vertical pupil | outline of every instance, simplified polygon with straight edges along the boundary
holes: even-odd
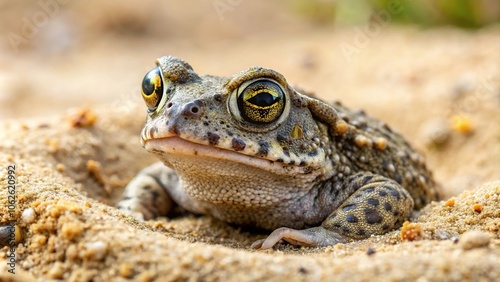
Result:
[[[269,106],[273,104],[277,101],[278,97],[276,97],[266,92],[262,92],[254,96],[247,100],[249,102],[252,104],[262,107],[264,107]]]

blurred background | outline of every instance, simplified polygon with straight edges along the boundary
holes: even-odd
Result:
[[[498,179],[494,166],[500,164],[500,134],[498,130],[500,101],[500,0],[282,0],[272,1],[214,0],[192,1],[155,0],[106,1],[50,0],[13,1],[0,0],[0,121],[65,115],[70,108],[92,107],[111,108],[136,113],[138,119],[144,119],[146,109],[141,99],[139,86],[145,73],[153,67],[156,58],[168,54],[175,55],[189,62],[198,73],[228,76],[254,65],[272,68],[282,73],[291,84],[312,92],[326,101],[341,100],[350,108],[365,108],[369,114],[384,120],[406,136],[426,155],[439,180],[458,191],[482,181]],[[478,148],[488,148],[490,153],[477,157]],[[490,169],[471,171],[489,165]]]
[[[0,30],[2,35],[0,45],[0,118],[14,118],[57,114],[71,106],[90,105],[113,102],[140,103],[139,84],[144,73],[153,67],[155,58],[168,54],[176,55],[190,62],[198,72],[229,76],[254,64],[274,68],[283,73],[290,81],[327,98],[342,98],[346,95],[357,97],[358,90],[366,98],[359,106],[369,105],[375,93],[366,88],[374,84],[378,88],[403,74],[415,80],[419,79],[420,73],[410,73],[409,64],[417,64],[422,72],[440,70],[442,57],[452,58],[459,72],[463,61],[470,59],[463,51],[475,44],[481,44],[486,56],[498,51],[498,37],[481,35],[499,35],[500,0],[423,0],[419,1],[399,0],[334,0],[248,1],[238,0],[172,1],[155,0],[137,1],[106,1],[48,0],[18,1],[0,0]],[[471,81],[479,70],[471,69],[463,75]],[[388,69],[369,69],[374,65],[389,65]],[[391,88],[398,92],[406,90]]]

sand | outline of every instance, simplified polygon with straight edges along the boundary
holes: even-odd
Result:
[[[213,34],[195,33],[192,41],[184,39],[189,29],[158,31],[121,36],[107,18],[97,13],[95,22],[84,18],[91,12],[75,2],[64,9],[82,12],[79,18],[93,34],[79,37],[82,44],[60,51],[38,49],[43,34],[31,41],[19,56],[1,55],[5,65],[1,67],[0,126],[0,222],[3,226],[11,219],[8,208],[8,165],[15,165],[17,199],[14,217],[21,234],[16,250],[15,276],[8,272],[7,246],[0,251],[0,281],[131,281],[215,280],[290,281],[407,281],[499,281],[500,274],[500,26],[493,26],[474,32],[445,28],[426,30],[410,27],[386,27],[348,59],[339,46],[355,43],[357,27],[320,26],[301,22],[280,10],[273,21],[294,22],[262,33],[264,23],[241,25],[257,12],[265,19],[271,12],[243,4],[221,21],[216,12],[203,23],[218,30]],[[145,117],[145,108],[138,93],[138,84],[158,56],[172,54],[187,59],[200,74],[228,75],[252,65],[261,65],[281,71],[289,81],[329,101],[339,99],[352,108],[363,108],[370,114],[385,121],[408,138],[424,155],[440,186],[442,200],[430,204],[410,219],[411,223],[385,235],[324,248],[301,248],[280,244],[272,250],[254,251],[248,245],[267,234],[228,225],[207,216],[186,215],[141,223],[113,208],[127,182],[141,169],[156,160],[141,148],[138,136]],[[147,25],[149,20],[144,8],[126,10],[121,17]],[[170,15],[169,23],[173,26],[184,19]],[[110,3],[103,11],[113,11]],[[197,10],[191,17],[195,25]]]

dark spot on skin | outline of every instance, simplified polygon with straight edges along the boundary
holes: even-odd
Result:
[[[350,230],[347,228],[343,227],[342,229],[342,233],[346,234],[350,233]]]
[[[224,121],[220,121],[220,124],[223,125],[226,123]]]
[[[214,94],[214,100],[218,102],[219,102],[223,99],[222,98],[220,94],[216,94],[215,96]]]
[[[204,121],[203,124],[204,126],[208,126],[210,124],[206,121]]]
[[[380,223],[382,222],[382,218],[375,209],[365,208],[367,209],[364,209],[365,216],[367,223],[372,224]]]
[[[269,147],[270,147],[268,142],[262,140],[258,142],[259,147],[260,146],[257,154],[261,156],[267,156],[269,152]]]
[[[379,205],[379,201],[377,199],[373,198],[368,198],[367,201],[368,204],[373,206],[377,206]]]
[[[303,267],[300,267],[299,269],[299,273],[303,274],[307,274],[308,272],[308,270]]]
[[[208,140],[210,145],[217,145],[219,143],[220,137],[218,134],[213,134],[215,133],[208,132],[207,134]]]
[[[233,136],[234,134],[230,131],[226,131],[228,135],[229,136]]]
[[[356,204],[349,204],[351,205],[347,205],[342,207],[342,211],[346,212],[351,210],[355,208],[356,206]]]
[[[163,152],[162,151],[157,149],[153,149],[152,152],[153,153],[159,155],[163,154]]]
[[[355,180],[353,177],[350,182],[350,185],[351,183],[354,190],[355,191],[356,191],[364,185],[362,182],[355,181]]]
[[[294,160],[290,160],[289,164],[291,165],[295,164],[295,161]]]
[[[169,130],[170,132],[176,134],[174,135],[179,135],[179,131],[177,123],[178,123],[178,121],[176,118],[173,122],[173,123],[169,128]]]
[[[306,174],[312,173],[313,169],[312,167],[307,167],[303,169],[303,172]]]
[[[245,149],[246,145],[246,143],[242,140],[238,138],[233,138],[231,144],[232,148],[236,151],[240,151]]]
[[[358,218],[356,216],[352,215],[347,215],[346,217],[346,221],[350,223],[356,223],[358,222]]]
[[[382,190],[381,189],[378,193],[380,197],[381,196],[383,197],[387,196],[387,192],[386,192]]]
[[[363,185],[364,185],[370,181],[373,177],[373,175],[367,175],[363,177]]]
[[[285,161],[281,158],[279,158],[275,161],[278,162],[283,162]]]
[[[341,227],[341,224],[340,223],[336,223],[335,222],[334,227],[339,228]]]
[[[385,204],[384,202],[384,209],[387,211],[391,211],[392,209],[392,205],[391,204],[386,202]]]
[[[289,157],[290,155],[289,151],[287,150],[289,149],[283,149],[283,153],[287,156]]]
[[[383,122],[382,125],[382,127],[386,130],[390,132],[392,132],[392,130],[387,124]]]
[[[391,194],[391,195],[395,197],[399,200],[401,197],[400,193],[395,189],[391,187],[385,186],[383,187],[386,188]]]
[[[314,151],[312,151],[308,153],[308,156],[313,157],[318,155],[318,151],[316,150]]]
[[[389,228],[390,227],[386,224],[382,225],[382,227],[383,230],[388,230]]]
[[[291,141],[287,136],[282,134],[278,134],[276,138],[279,143],[282,144],[290,144],[291,142]]]
[[[299,166],[305,166],[306,165],[305,161],[301,161],[299,164]]]
[[[357,233],[357,234],[362,236],[366,234],[364,229],[359,229]]]
[[[159,132],[158,131],[159,129],[157,127],[153,127],[152,130],[152,135],[154,135]],[[167,127],[168,125],[168,120],[167,122]]]
[[[374,190],[374,188],[366,188],[368,189],[364,189],[363,192],[365,194],[372,193]]]
[[[394,216],[398,216],[399,212],[400,211],[396,208],[393,213]]]

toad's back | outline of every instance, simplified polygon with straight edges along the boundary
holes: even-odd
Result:
[[[394,131],[385,123],[367,116],[363,110],[355,111],[348,109],[337,102],[332,105],[336,110],[340,118],[350,125],[350,129],[343,134],[331,137],[332,158],[334,162],[338,163],[337,168],[338,173],[335,177],[348,175],[358,172],[368,171],[394,180],[409,192],[414,201],[416,209],[420,209],[431,200],[437,200],[436,186],[431,173],[426,167],[424,159],[421,154],[415,151],[411,146],[401,135]]]

